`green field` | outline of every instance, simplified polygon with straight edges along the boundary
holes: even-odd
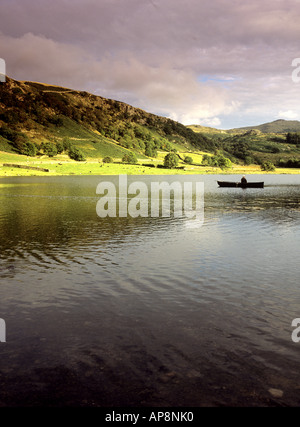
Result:
[[[76,175],[117,175],[121,174],[136,175],[142,174],[149,175],[154,175],[193,174],[236,174],[240,175],[247,174],[259,174],[264,173],[258,165],[245,166],[235,165],[226,171],[216,167],[200,166],[195,165],[202,160],[202,155],[198,153],[179,153],[183,159],[186,155],[190,155],[196,164],[187,165],[182,162],[179,163],[179,167],[184,167],[184,169],[168,169],[153,167],[147,167],[145,163],[154,164],[162,164],[165,153],[159,153],[158,158],[154,159],[141,160],[135,165],[124,164],[120,163],[120,159],[115,159],[115,162],[110,164],[103,163],[102,160],[97,160],[90,158],[84,162],[78,162],[71,160],[65,155],[60,155],[50,159],[46,156],[41,158],[35,158],[4,152],[0,152],[0,177],[21,176],[43,176]],[[3,167],[4,163],[50,169],[49,172],[11,167]],[[299,169],[277,168],[273,173],[296,174],[300,173]]]

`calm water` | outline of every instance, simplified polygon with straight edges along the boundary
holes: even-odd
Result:
[[[261,175],[251,180],[265,180],[265,189],[221,189],[216,185],[217,176],[197,176],[198,181],[204,181],[205,195],[204,223],[202,227],[190,227],[191,220],[184,216],[177,218],[99,218],[96,213],[96,185],[107,177],[55,177],[9,178],[0,180],[0,317],[6,321],[6,343],[0,343],[0,405],[111,406],[295,406],[300,404],[300,344],[292,341],[292,320],[300,316],[299,250],[300,236],[300,176],[284,175]],[[175,177],[183,182],[192,177]],[[240,178],[226,175],[225,180]]]

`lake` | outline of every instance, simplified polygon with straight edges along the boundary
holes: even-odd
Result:
[[[204,182],[204,221],[198,225],[186,215],[163,217],[99,217],[95,209],[100,196],[95,193],[99,182],[111,180],[117,187],[119,177],[28,177],[2,178],[0,184],[0,316],[6,323],[6,342],[0,342],[0,406],[102,406],[106,407],[253,406],[300,406],[300,344],[292,340],[292,320],[300,316],[300,295],[298,250],[300,241],[300,177],[296,175],[267,175],[248,176],[249,181],[265,181],[264,189],[219,188],[216,179],[237,180],[241,177],[211,175],[160,177],[161,180],[192,181]],[[140,177],[147,185],[158,177]]]

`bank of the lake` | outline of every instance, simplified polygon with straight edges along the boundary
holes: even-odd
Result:
[[[194,164],[190,165],[186,164],[180,164],[181,168],[175,169],[156,168],[159,162],[151,160],[147,161],[139,161],[137,165],[123,164],[120,159],[116,159],[114,163],[103,163],[102,160],[89,159],[83,162],[77,162],[66,157],[68,156],[62,156],[52,159],[48,157],[36,158],[32,158],[25,156],[2,152],[0,155],[0,177],[27,176],[54,176],[77,175],[87,176],[92,175],[117,175],[121,174],[134,175],[172,175],[177,174],[181,175],[192,174],[235,174],[240,175],[261,174],[262,172],[259,165],[233,165],[231,169],[223,170],[217,167],[201,166]],[[277,168],[271,174],[300,174],[300,169],[284,168]]]

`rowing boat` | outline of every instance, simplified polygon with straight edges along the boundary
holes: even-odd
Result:
[[[264,188],[264,182],[249,182],[245,183],[237,182],[221,181],[217,181],[218,185],[221,187],[231,187],[250,188]]]

